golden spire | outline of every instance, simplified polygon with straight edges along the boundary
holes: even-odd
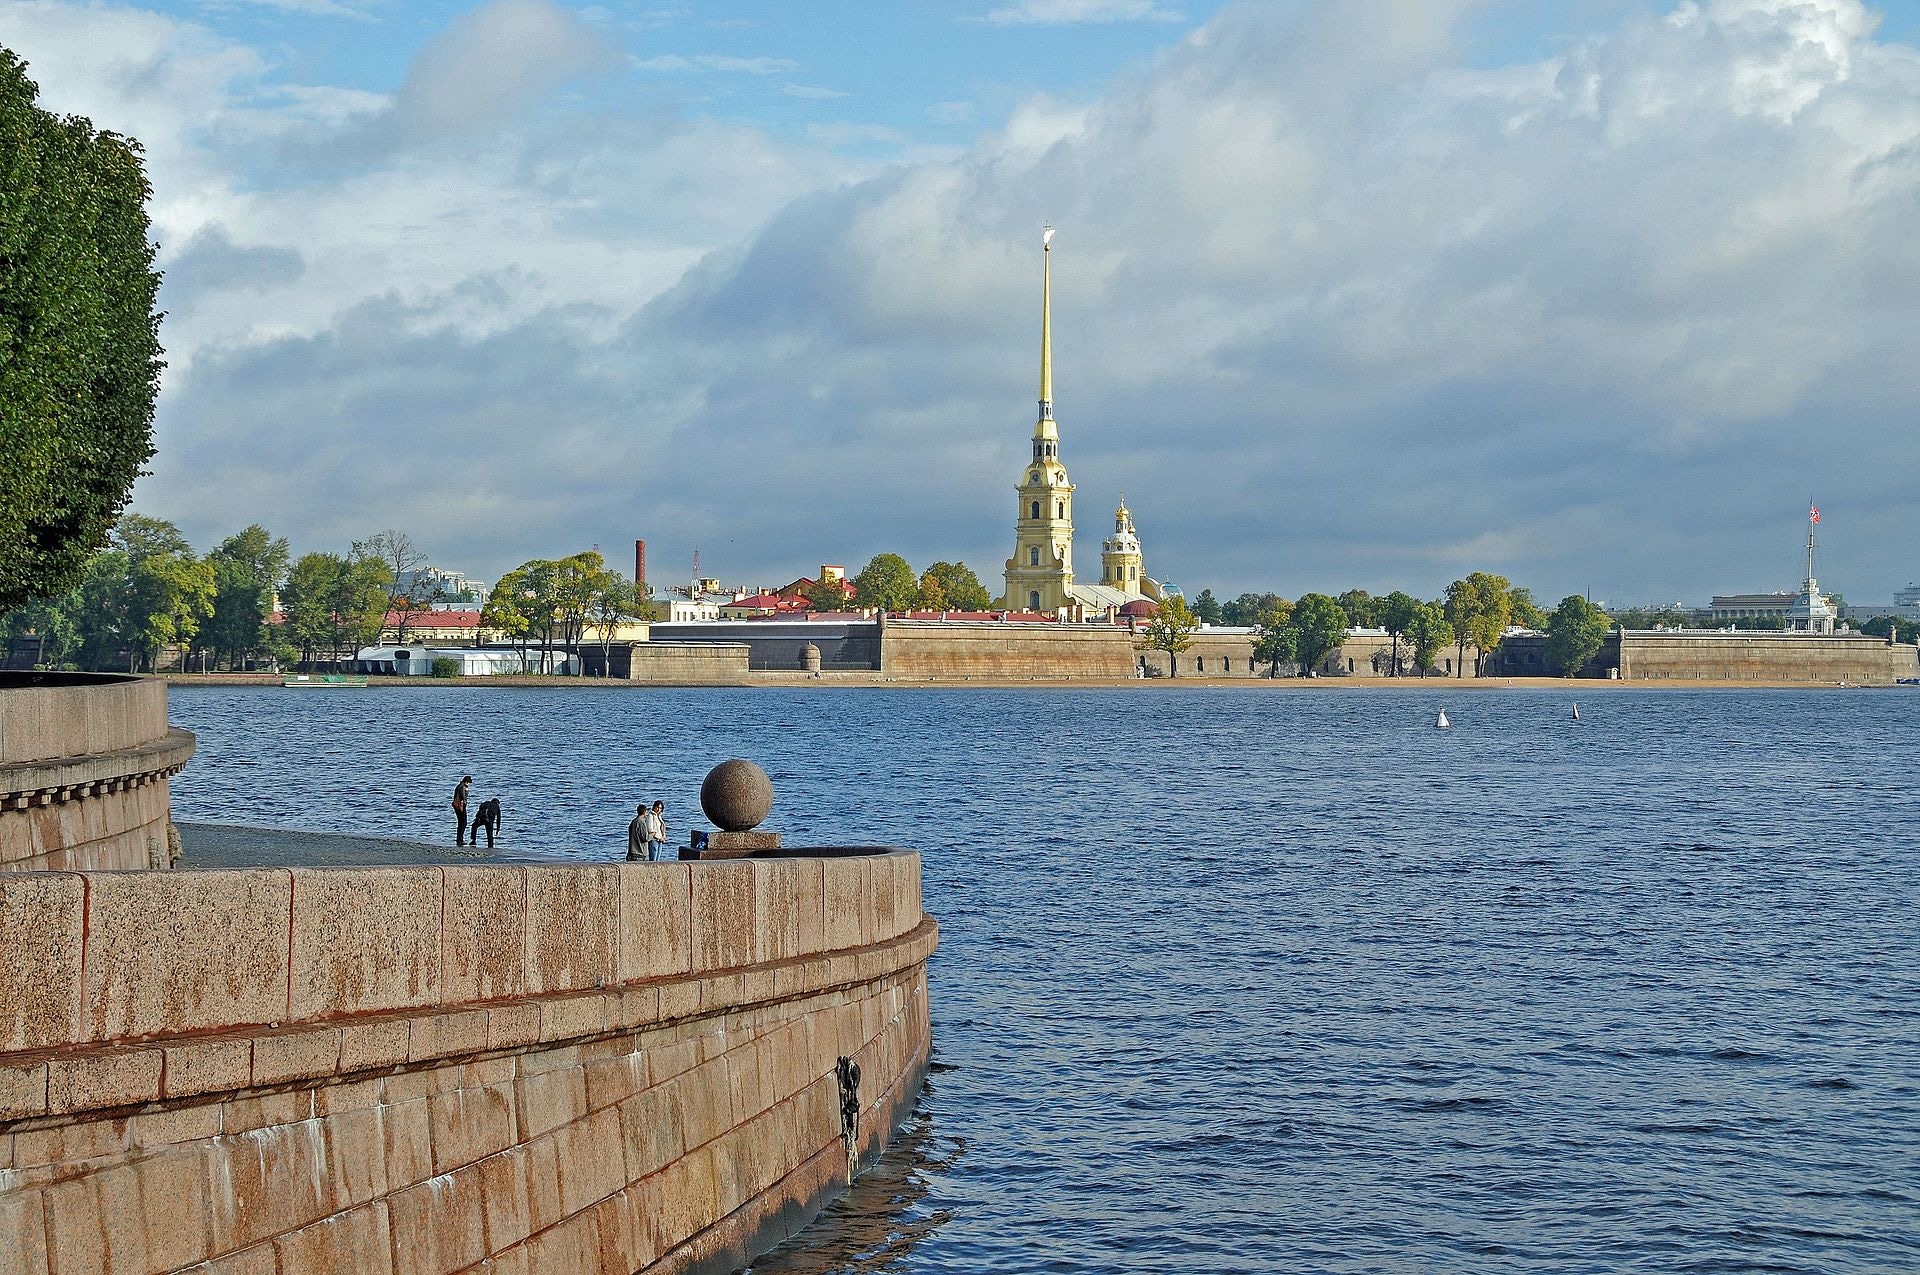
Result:
[[[1050,318],[1050,242],[1055,229],[1048,223],[1043,228],[1043,307],[1041,345],[1041,365],[1039,407],[1040,419],[1044,421],[1052,419],[1052,396]]]

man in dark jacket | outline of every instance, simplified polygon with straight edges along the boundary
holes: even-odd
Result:
[[[459,782],[453,794],[452,807],[457,819],[456,845],[466,845],[468,818],[468,798],[472,784],[472,775],[465,775]]]

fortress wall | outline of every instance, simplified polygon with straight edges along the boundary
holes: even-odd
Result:
[[[628,676],[632,681],[654,685],[711,686],[747,685],[751,682],[748,646],[744,643],[636,643],[631,646]]]
[[[1125,679],[1135,677],[1134,638],[1123,628],[1091,625],[889,620],[880,632],[880,670],[885,677],[902,680],[959,680],[967,678],[1016,680]]]
[[[172,862],[168,781],[193,755],[194,736],[166,725],[166,685],[158,680],[114,675],[13,675],[0,680],[0,871],[166,867]]]
[[[1619,660],[1622,680],[1710,680],[1872,684],[1891,684],[1898,678],[1920,676],[1920,649],[1862,635],[1798,635],[1725,631],[1686,633],[1628,631],[1621,645]]]
[[[806,1222],[846,1176],[836,1059],[859,1062],[862,1153],[873,1154],[914,1100],[929,1045],[925,966],[938,930],[922,913],[918,855],[888,852],[681,864],[15,874],[0,882],[0,1272],[73,1272],[601,1272],[729,1270]]]

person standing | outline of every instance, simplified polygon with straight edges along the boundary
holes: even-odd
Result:
[[[643,802],[637,806],[636,817],[629,823],[626,859],[630,861],[643,861],[650,858],[650,850],[648,834],[650,828],[651,812],[647,803]]]
[[[652,861],[665,861],[671,858],[667,851],[667,826],[664,817],[663,802],[656,800],[648,813],[649,822],[647,832],[648,856]]]
[[[472,775],[465,775],[458,783],[453,793],[452,806],[457,822],[456,845],[464,845],[466,841],[468,818],[468,799],[472,783]]]

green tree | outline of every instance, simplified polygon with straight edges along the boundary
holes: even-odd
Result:
[[[139,144],[75,116],[58,117],[36,106],[37,89],[17,55],[0,48],[0,459],[0,613],[76,586],[93,554],[104,545],[152,448],[152,418],[162,360],[155,303],[160,276],[153,269],[145,203],[150,194]]]
[[[1530,588],[1517,587],[1509,590],[1508,596],[1510,624],[1538,631],[1544,629],[1548,621],[1548,616],[1535,601]]]
[[[80,635],[77,613],[78,589],[71,592],[40,600],[16,609],[5,617],[4,634],[11,642],[32,644],[34,666],[41,668],[57,668],[73,659],[79,649]]]
[[[520,667],[525,672],[524,643],[532,627],[529,601],[532,594],[524,568],[516,568],[501,576],[491,590],[481,614],[481,627],[493,630],[522,648]]]
[[[273,538],[265,528],[255,523],[225,540],[207,556],[215,577],[214,609],[200,636],[201,645],[227,660],[230,668],[242,668],[247,659],[270,644],[267,622],[277,585],[286,576],[289,566],[288,541]]]
[[[1912,642],[1920,629],[1920,625],[1914,621],[1897,617],[1882,616],[1865,621],[1860,626],[1861,632],[1868,635],[1889,638],[1896,642]]]
[[[1255,593],[1247,592],[1222,605],[1222,623],[1236,627],[1252,627],[1258,625],[1262,616],[1285,600],[1275,593]]]
[[[442,580],[427,572],[427,558],[406,533],[388,528],[352,545],[349,558],[376,561],[385,572],[387,601],[383,614],[383,629],[391,625],[397,642],[405,643],[412,629],[422,617],[431,613],[434,603],[445,599],[446,591]]]
[[[1455,635],[1440,604],[1421,602],[1407,625],[1405,636],[1411,648],[1414,665],[1425,678],[1433,669],[1437,652],[1455,641]]]
[[[848,609],[851,604],[840,582],[821,580],[803,588],[801,594],[808,602],[814,611],[824,613],[840,612]]]
[[[612,569],[603,567],[591,576],[586,618],[590,627],[598,633],[601,648],[603,677],[610,677],[610,654],[616,628],[628,621],[645,617],[649,609],[634,585]]]
[[[330,553],[314,552],[302,556],[292,564],[282,591],[283,637],[297,651],[302,662],[310,663],[318,659],[322,651],[330,649],[335,633],[333,609],[341,578],[348,566],[343,558]]]
[[[1177,677],[1178,654],[1191,648],[1192,634],[1199,628],[1199,622],[1182,598],[1176,594],[1170,594],[1159,600],[1157,615],[1146,624],[1138,645],[1139,649],[1164,651],[1169,655],[1170,675]]]
[[[1349,626],[1355,628],[1372,628],[1379,623],[1378,615],[1381,600],[1373,597],[1366,589],[1351,589],[1338,596],[1336,601],[1348,618]]]
[[[129,512],[115,525],[114,542],[125,563],[118,599],[103,603],[111,618],[107,620],[128,652],[128,671],[152,667],[162,649],[168,646],[191,647],[202,622],[212,614],[216,580],[212,566],[196,557],[176,525]]]
[[[1547,623],[1546,655],[1550,664],[1558,669],[1562,677],[1575,677],[1603,647],[1610,625],[1605,613],[1577,594],[1564,597]]]
[[[1304,670],[1313,670],[1327,654],[1340,646],[1345,639],[1349,626],[1347,613],[1334,598],[1318,593],[1303,594],[1294,605],[1291,618],[1293,627],[1298,631],[1297,657]]]
[[[1296,662],[1299,643],[1299,633],[1292,623],[1292,604],[1283,601],[1264,612],[1255,628],[1254,657],[1269,663],[1270,676],[1278,677],[1280,664]]]
[[[975,573],[963,563],[942,561],[932,564],[919,578],[917,600],[919,607],[929,610],[982,611],[991,607],[992,598]]]
[[[1391,666],[1390,675],[1398,676],[1400,671],[1400,643],[1423,603],[1403,591],[1395,590],[1379,600],[1378,621],[1391,638]]]
[[[1456,676],[1465,677],[1464,649],[1469,643],[1477,647],[1479,660],[1483,660],[1497,648],[1511,617],[1511,583],[1504,577],[1482,572],[1474,572],[1448,586],[1444,606],[1445,617],[1453,630],[1457,653]]]
[[[854,578],[854,606],[885,612],[903,611],[911,608],[919,592],[919,582],[908,562],[897,554],[884,553],[874,557]]]
[[[1191,607],[1192,613],[1205,625],[1219,625],[1223,623],[1224,611],[1222,606],[1209,589],[1203,589]]]

